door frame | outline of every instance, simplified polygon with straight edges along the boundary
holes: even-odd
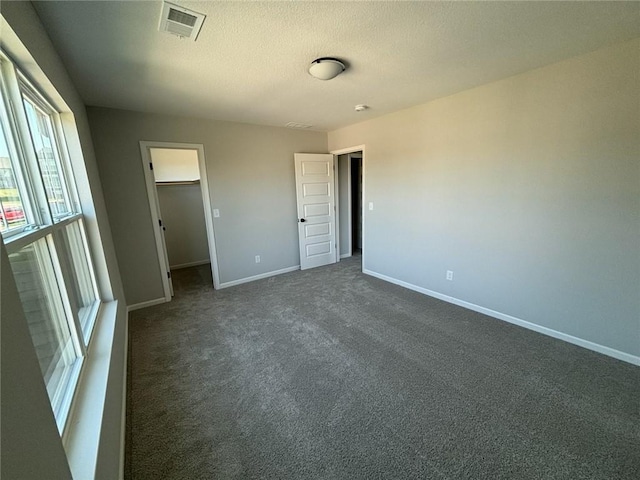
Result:
[[[349,227],[347,232],[348,240],[348,252],[340,255],[340,258],[347,258],[353,256],[353,245],[354,241],[353,236],[353,207],[352,194],[353,190],[352,188],[353,184],[352,179],[352,166],[355,159],[351,156],[355,153],[360,153],[359,151],[340,155],[345,155],[348,163],[347,170],[347,177],[346,181],[347,185],[347,224]],[[356,159],[362,161],[361,156]],[[339,159],[339,156],[335,157]]]
[[[336,194],[336,228],[337,242],[338,246],[336,250],[337,257],[337,261],[350,255],[343,256],[339,253],[342,249],[339,232],[339,225],[340,221],[339,212],[339,205],[340,199],[339,190],[339,161],[338,156],[343,155],[348,155],[349,162],[348,175],[348,204],[349,226],[352,222],[351,179],[351,159],[350,154],[361,152],[362,154],[361,164],[362,182],[361,202],[362,214],[362,268],[364,271],[365,259],[365,199],[365,186],[366,182],[365,169],[365,144],[362,145],[335,150],[329,152],[334,155],[335,173],[335,177],[334,182],[336,186],[335,190],[339,193]],[[349,235],[350,243],[349,251],[353,254],[352,244],[353,244],[352,234],[350,228]]]
[[[162,238],[163,234],[160,226],[158,213],[160,209],[155,178],[151,165],[150,148],[158,148],[184,150],[193,150],[197,151],[200,180],[207,238],[212,271],[214,288],[220,289],[219,269],[216,249],[211,198],[209,190],[204,149],[203,144],[150,141],[140,141],[141,157],[154,231],[155,242],[159,264],[162,272],[170,272],[170,267],[166,258],[166,247]],[[164,293],[166,302],[171,301],[171,286],[167,275],[161,275]]]

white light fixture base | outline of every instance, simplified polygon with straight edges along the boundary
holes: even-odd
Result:
[[[312,62],[309,68],[309,73],[316,78],[323,80],[329,80],[334,78],[344,71],[347,67],[340,60],[330,57],[323,57],[317,59]]]

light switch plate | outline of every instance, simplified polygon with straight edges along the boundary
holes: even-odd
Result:
[[[219,209],[213,209],[213,217],[215,218],[219,218],[220,216],[220,214]]]

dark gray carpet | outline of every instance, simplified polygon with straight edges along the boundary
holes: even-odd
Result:
[[[176,297],[171,303],[133,312],[130,322],[128,432],[126,474],[128,480],[167,479],[393,479],[397,478],[454,479],[640,479],[640,368],[615,360],[363,275],[357,257],[337,265],[283,275],[215,292],[206,266],[175,272]]]

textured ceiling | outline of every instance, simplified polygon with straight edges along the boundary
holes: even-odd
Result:
[[[311,125],[318,130],[329,130],[442,97],[615,43],[640,36],[640,2],[396,2],[176,2],[208,15],[196,43],[157,31],[161,1],[105,1],[65,2],[35,2],[36,9],[87,105],[282,126],[291,121]],[[308,63],[320,56],[340,57],[350,65],[346,72],[331,81],[320,81],[307,74]],[[367,104],[372,108],[359,114],[354,111],[355,104]]]

